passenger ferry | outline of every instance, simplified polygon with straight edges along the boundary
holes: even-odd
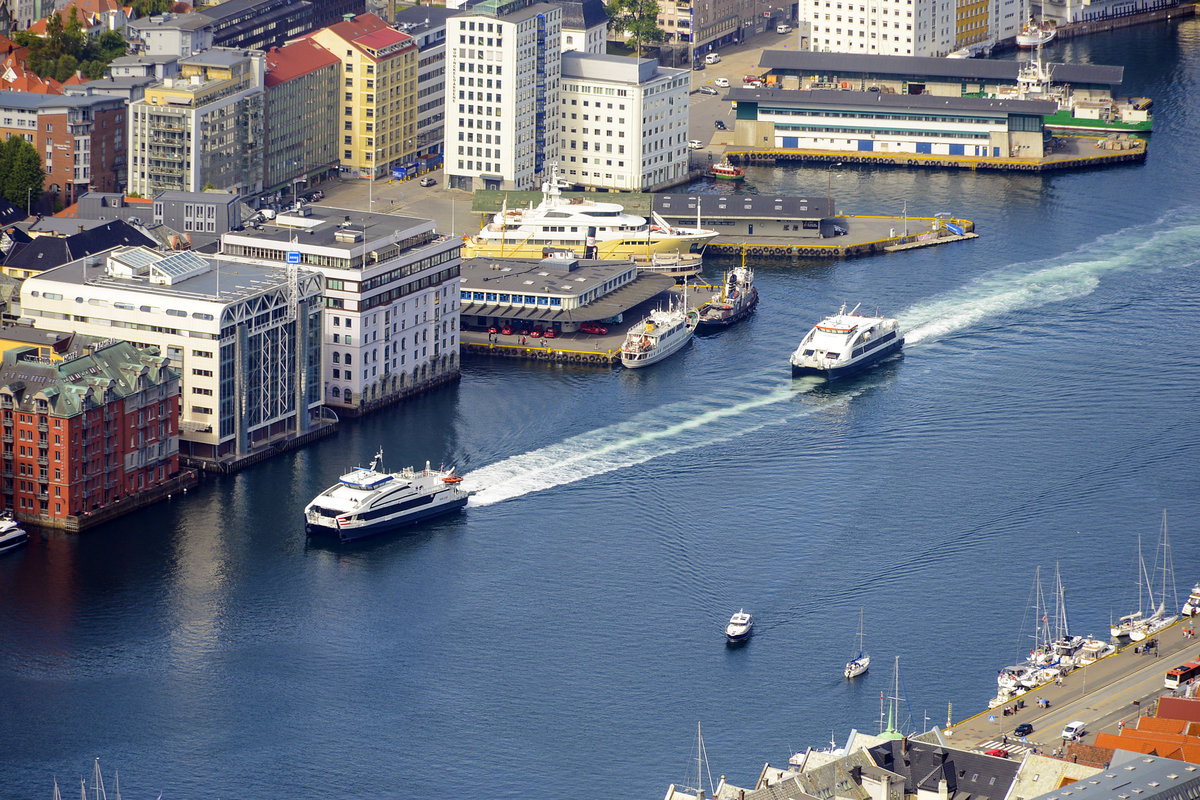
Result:
[[[839,312],[818,322],[804,338],[790,359],[793,377],[812,375],[822,376],[830,380],[860,371],[901,350],[905,341],[897,321],[893,318],[862,316],[857,314],[859,305],[846,315],[844,304]]]
[[[710,166],[707,171],[707,175],[718,180],[735,181],[741,181],[745,179],[745,173],[743,169],[725,160]]]
[[[368,467],[359,467],[341,476],[338,483],[325,490],[305,507],[306,530],[309,535],[324,534],[336,535],[343,543],[458,510],[467,505],[468,493],[460,488],[462,478],[454,474],[454,469],[434,470],[427,461],[423,471],[415,471],[411,466],[393,474],[382,470],[383,453],[381,448]]]
[[[718,233],[714,230],[670,226],[658,213],[651,212],[651,219],[626,213],[622,205],[574,198],[563,200],[556,170],[542,186],[543,200],[539,205],[523,209],[509,209],[506,204],[476,235],[464,237],[462,258],[541,258],[547,249],[568,250],[580,257],[607,260],[627,260],[635,256],[647,257],[655,253],[700,252]]]
[[[677,351],[691,339],[699,320],[699,312],[687,309],[685,299],[683,305],[666,310],[655,309],[643,320],[629,330],[621,349],[621,362],[625,368],[640,368],[659,362]]]

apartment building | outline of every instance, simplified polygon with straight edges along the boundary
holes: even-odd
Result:
[[[126,157],[126,107],[122,100],[111,96],[86,94],[74,95],[33,94],[11,91],[0,91],[0,137],[22,136],[34,146],[42,156],[47,175],[42,189],[64,205],[69,205],[90,188],[112,191],[123,183]]]
[[[561,52],[574,51],[602,55],[606,54],[608,17],[603,0],[565,0],[559,3],[563,11]]]
[[[168,78],[146,89],[144,98],[129,104],[129,161],[128,193],[149,197],[163,190],[200,191],[207,187],[251,195],[261,192],[263,177],[263,121],[265,57],[261,52],[213,48],[181,60],[179,78]]]
[[[341,59],[310,40],[302,39],[280,48],[273,48],[266,54],[265,107],[264,191],[289,195],[294,200],[298,188],[337,170],[338,161]]]
[[[293,263],[324,274],[324,321],[320,337],[324,351],[324,402],[341,414],[356,415],[459,377],[459,287],[461,239],[437,234],[432,221],[391,215],[351,212],[319,206],[303,206],[300,210],[281,213],[268,224],[227,233],[222,237],[220,258],[226,262],[281,268]]]
[[[561,134],[561,159],[558,173],[572,183],[608,190],[654,191],[661,186],[676,184],[686,177],[688,169],[687,140],[690,78],[688,70],[661,68],[656,60],[568,52],[562,54],[562,86],[559,119]]]
[[[141,348],[155,346],[181,374],[180,453],[186,460],[221,466],[272,444],[309,433],[319,419],[321,402],[321,276],[309,270],[287,270],[248,262],[228,263],[192,252],[162,253],[143,247],[122,247],[100,256],[82,258],[25,280],[21,287],[22,315],[38,329],[122,338]]]
[[[800,0],[800,20],[809,25],[810,49],[815,51],[927,57],[944,57],[956,49],[986,41],[997,41],[1015,36],[1021,24],[1018,0],[839,0]]]
[[[341,59],[342,93],[339,104],[340,162],[342,171],[357,177],[387,176],[393,167],[414,160],[417,152],[417,102],[418,49],[414,38],[390,27],[378,15],[367,13],[313,32],[307,37]]]
[[[560,106],[562,13],[560,6],[521,0],[483,0],[448,20],[448,73],[445,163],[447,182],[452,188],[534,190],[549,176],[549,166],[559,161],[561,143],[555,110]]]
[[[418,51],[417,107],[417,156],[423,157],[442,153],[445,135],[446,51],[446,22],[454,10],[439,6],[414,6],[396,10],[394,27],[416,39]]]
[[[137,349],[127,342],[73,337],[76,349],[60,355],[43,356],[44,349],[31,345],[7,349],[0,364],[0,411],[3,434],[3,499],[20,519],[50,525],[134,495],[179,474],[179,427],[180,375],[155,348]]]

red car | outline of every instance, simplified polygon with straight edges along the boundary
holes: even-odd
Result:
[[[580,331],[584,333],[600,335],[605,335],[607,332],[607,328],[594,322],[585,322],[580,325]]]
[[[498,330],[495,326],[490,326],[488,329],[488,333],[491,334],[495,334],[499,331]]]
[[[1009,758],[1009,750],[1002,748],[993,748],[986,751],[985,754],[991,756],[1003,758]]]
[[[513,331],[512,330],[511,326],[506,324],[501,328],[500,333],[504,335],[511,335]]]
[[[556,329],[552,327],[547,327],[544,333],[544,338],[554,338],[557,336]]]

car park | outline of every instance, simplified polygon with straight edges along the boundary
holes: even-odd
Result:
[[[720,77],[713,81],[714,85],[721,88],[728,88],[730,85],[728,78]]]
[[[580,331],[584,333],[599,335],[603,335],[607,333],[607,328],[595,322],[585,322],[580,325]]]
[[[1025,722],[1027,723],[1022,723],[1017,726],[1014,731],[1014,735],[1018,737],[1024,737],[1033,733],[1033,727],[1031,723]]]
[[[708,95],[719,95],[718,91],[714,88],[710,86],[705,85],[699,87],[697,91],[701,94]]]
[[[722,120],[719,119],[714,121],[714,128],[718,130],[729,130],[725,124]]]
[[[697,139],[692,139],[688,141],[688,148],[694,150],[702,149],[704,145],[702,141]]]
[[[428,176],[424,176],[419,180],[419,185],[423,187],[428,187],[436,185],[436,180],[432,177]]]

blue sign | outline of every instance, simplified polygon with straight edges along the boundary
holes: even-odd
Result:
[[[299,251],[288,251],[286,255],[286,264],[301,264],[301,255]]]
[[[397,167],[393,169],[392,174],[393,178],[398,179],[403,179],[407,177],[407,171],[401,167]]]

